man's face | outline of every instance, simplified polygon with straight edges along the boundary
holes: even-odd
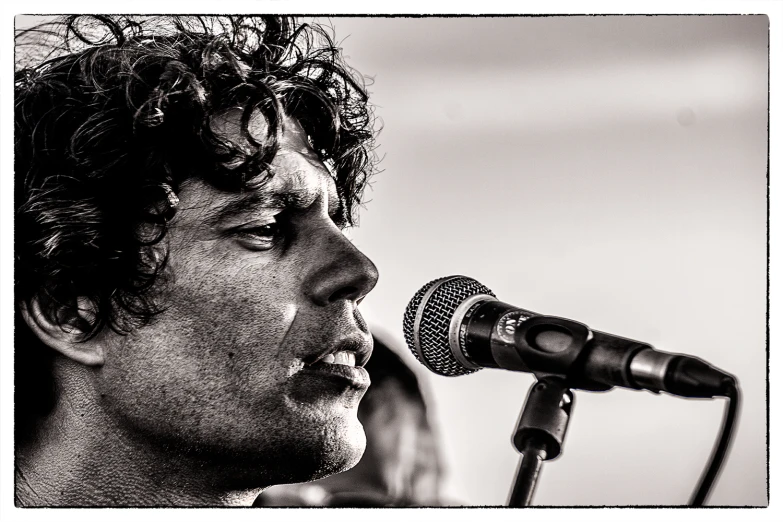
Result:
[[[183,185],[178,210],[167,237],[170,255],[163,303],[167,309],[150,324],[125,337],[105,333],[106,359],[96,378],[103,406],[122,428],[156,445],[165,444],[207,458],[233,463],[238,469],[237,479],[300,482],[345,469],[356,463],[364,451],[365,437],[356,409],[370,381],[364,368],[351,368],[351,358],[359,364],[368,358],[372,340],[356,306],[377,281],[376,267],[344,236],[338,225],[341,209],[333,180],[308,143],[308,139],[296,121],[286,117],[279,138],[280,150],[272,164],[273,177],[261,186],[238,193],[221,192],[196,179]],[[239,135],[239,111],[215,119],[213,127],[236,143],[243,143]],[[267,125],[259,115],[250,122],[251,133],[261,139]]]

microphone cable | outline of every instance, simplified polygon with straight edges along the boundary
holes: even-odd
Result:
[[[725,396],[728,401],[724,409],[724,413],[721,433],[714,447],[710,460],[701,477],[700,481],[691,498],[689,506],[698,507],[703,505],[719,473],[726,454],[732,439],[736,419],[740,404],[740,392],[735,380],[728,377],[725,381]]]

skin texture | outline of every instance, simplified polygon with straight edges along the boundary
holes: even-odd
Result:
[[[363,368],[352,379],[336,376],[307,365],[342,346],[368,355],[372,340],[356,306],[378,281],[375,266],[345,237],[339,226],[341,210],[333,180],[310,146],[299,124],[286,116],[280,135],[280,150],[272,163],[272,179],[241,194],[219,191],[196,179],[184,183],[179,195],[180,203],[166,240],[170,259],[161,298],[167,309],[150,324],[124,337],[107,330],[86,343],[77,344],[38,327],[39,336],[61,353],[54,366],[61,392],[59,404],[40,431],[41,438],[18,454],[17,497],[21,504],[77,505],[217,505],[251,502],[261,488],[274,484],[306,481],[348,469],[361,459],[366,438],[356,412],[368,382]],[[231,140],[238,136],[239,114],[237,110],[215,120],[212,124]],[[261,139],[266,131],[265,121],[258,115],[250,121],[251,133]]]
[[[421,506],[444,506],[440,493],[441,463],[434,432],[428,420],[427,407],[415,374],[405,364],[384,342],[376,339],[372,360],[366,366],[373,382],[359,405],[358,415],[366,433],[367,447],[359,463],[350,470],[312,482],[274,486],[264,491],[254,502],[254,506],[319,506],[342,507]]]
[[[399,384],[387,381],[378,388],[373,389],[372,401],[361,406],[359,416],[367,434],[367,449],[359,463],[350,470],[309,483],[276,486],[266,491],[255,501],[257,506],[330,506],[334,507],[429,506],[441,505],[439,494],[439,462],[436,455],[435,440],[431,429],[424,424],[426,414],[421,405],[409,399],[399,389]]]

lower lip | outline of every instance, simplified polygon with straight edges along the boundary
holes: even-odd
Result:
[[[356,388],[365,389],[369,387],[370,383],[370,378],[368,372],[363,368],[337,364],[332,364],[320,362],[305,367],[299,372],[305,374],[311,374],[333,379],[344,382],[349,385]]]

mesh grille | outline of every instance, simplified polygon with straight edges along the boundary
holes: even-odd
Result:
[[[418,290],[407,306],[403,320],[403,331],[406,342],[409,348],[419,362],[425,364],[421,360],[415,347],[414,338],[414,329],[416,312],[425,294],[432,286],[447,278],[439,278],[428,283]]]
[[[492,291],[477,281],[463,276],[456,276],[449,278],[442,278],[429,282],[416,293],[406,309],[403,324],[405,338],[409,348],[420,361],[436,373],[447,376],[465,375],[477,371],[463,367],[454,357],[449,346],[448,335],[451,318],[459,305],[468,297],[478,294],[495,295]],[[414,341],[414,330],[416,314],[423,306],[419,334],[419,343],[424,361],[419,358]],[[425,294],[437,283],[438,286],[426,301],[422,303]]]

